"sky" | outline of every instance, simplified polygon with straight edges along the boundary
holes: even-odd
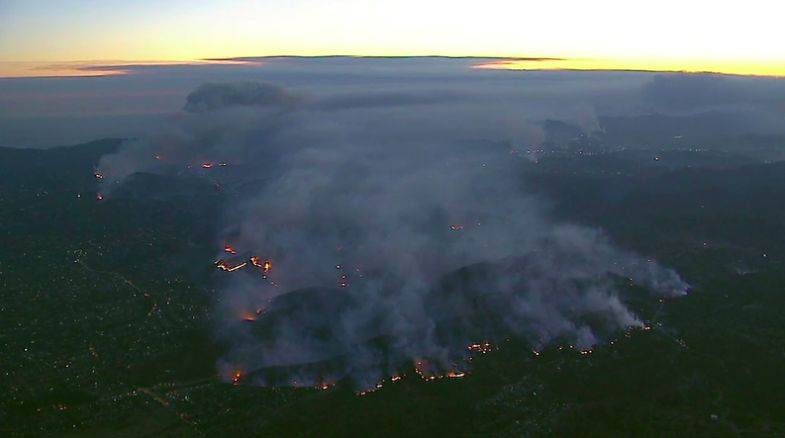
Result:
[[[400,56],[425,55],[560,58],[546,64],[515,61],[492,63],[493,68],[620,69],[696,71],[785,76],[785,45],[781,44],[780,18],[785,7],[773,0],[758,0],[717,2],[704,0],[620,1],[615,0],[534,2],[501,0],[363,1],[358,0],[216,1],[164,1],[74,0],[68,1],[0,0],[0,77],[21,76],[85,75],[82,65],[119,63],[190,62],[211,58],[281,55],[351,55]],[[108,70],[93,74],[117,73]]]
[[[0,146],[25,147],[46,147],[75,144],[106,137],[133,138],[147,134],[153,127],[182,110],[187,95],[204,84],[227,83],[270,83],[280,85],[315,99],[326,99],[328,107],[357,105],[359,111],[372,110],[378,101],[389,100],[406,109],[406,102],[418,108],[431,108],[441,102],[449,108],[461,101],[489,102],[499,120],[487,125],[504,138],[519,136],[518,127],[540,123],[523,114],[529,107],[548,108],[548,117],[559,120],[574,119],[582,128],[593,129],[598,118],[658,114],[689,117],[706,113],[712,119],[708,126],[705,119],[696,128],[709,126],[710,136],[735,136],[748,132],[764,135],[785,135],[785,79],[776,77],[661,72],[532,70],[508,70],[479,67],[499,60],[478,58],[275,57],[250,59],[243,62],[221,62],[202,64],[117,65],[106,67],[109,71],[121,70],[127,73],[107,76],[0,78]],[[682,128],[670,126],[660,132],[656,124],[646,131],[646,136],[683,135]],[[95,67],[84,72],[101,73],[105,68]]]

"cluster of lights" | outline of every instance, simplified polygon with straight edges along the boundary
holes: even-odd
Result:
[[[383,382],[378,382],[374,387],[363,390],[356,392],[356,395],[360,396],[364,396],[376,391],[380,390],[383,386]]]
[[[343,272],[344,268],[345,267],[341,264],[336,264],[335,267],[340,273],[339,276],[339,286],[343,288],[348,287],[349,285],[348,278],[349,280],[349,274],[345,272]]]
[[[199,163],[199,167],[205,169],[209,169],[215,167],[225,167],[229,164],[225,162],[206,161]],[[104,179],[105,177],[102,171],[98,170],[94,170],[93,176],[97,179]],[[96,200],[100,201],[104,200],[104,195],[100,194],[96,194]],[[162,157],[160,154],[156,154],[152,157],[158,161],[162,161]],[[192,166],[190,164],[185,167],[191,168]]]
[[[486,341],[479,343],[472,343],[467,346],[467,350],[470,352],[477,352],[483,354],[485,354],[493,350],[493,346],[491,342]]]

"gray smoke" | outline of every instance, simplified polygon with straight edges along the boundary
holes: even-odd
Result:
[[[235,201],[226,212],[222,233],[240,253],[237,260],[256,255],[273,263],[265,279],[260,269],[251,266],[220,276],[216,333],[231,346],[219,365],[227,378],[236,366],[247,371],[249,380],[262,384],[307,385],[349,377],[358,388],[366,388],[417,360],[426,362],[433,373],[465,368],[467,343],[516,336],[539,348],[558,340],[588,349],[619,329],[644,325],[619,297],[620,290],[631,282],[660,295],[683,295],[688,287],[673,270],[614,247],[598,229],[552,223],[536,198],[526,192],[521,175],[524,165],[515,148],[537,143],[542,135],[538,121],[553,114],[550,107],[432,93],[419,97],[407,92],[333,94],[328,98],[310,98],[270,84],[214,84],[202,86],[188,97],[187,111],[172,118],[155,133],[103,159],[100,166],[107,176],[107,190],[135,171],[165,172],[174,163],[222,162],[225,186]],[[574,114],[574,126],[592,126],[595,120],[584,102],[561,105],[559,114]],[[240,315],[266,309],[253,323],[245,322]]]
[[[265,106],[280,107],[296,105],[300,101],[298,97],[287,92],[281,88],[267,83],[249,82],[239,83],[213,83],[203,84],[187,96],[184,110],[190,112],[201,112],[212,111],[231,106]]]

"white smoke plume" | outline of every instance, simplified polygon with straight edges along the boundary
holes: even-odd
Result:
[[[130,143],[100,163],[107,191],[132,172],[169,172],[176,162],[218,179],[232,201],[221,233],[237,251],[237,263],[254,255],[273,264],[268,273],[252,265],[217,277],[221,294],[216,307],[216,334],[231,346],[218,365],[228,380],[239,367],[249,382],[276,385],[311,385],[349,377],[358,388],[367,388],[419,360],[433,373],[466,368],[467,344],[516,336],[538,349],[554,341],[570,342],[580,349],[590,348],[618,329],[644,325],[619,297],[620,288],[631,282],[660,295],[685,294],[687,286],[673,270],[614,247],[599,230],[550,221],[539,200],[527,192],[522,176],[525,166],[516,149],[540,141],[540,121],[555,114],[549,106],[465,98],[451,93],[416,96],[406,91],[317,97],[268,84],[205,84],[188,97],[186,108],[149,137]],[[595,119],[583,101],[570,106],[560,101],[559,114],[576,114],[575,126],[593,126]]]

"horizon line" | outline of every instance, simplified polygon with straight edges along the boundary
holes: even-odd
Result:
[[[134,68],[157,67],[165,68],[172,66],[239,65],[261,64],[265,60],[288,59],[331,59],[340,58],[363,59],[429,59],[491,61],[468,66],[473,69],[520,71],[618,72],[704,74],[780,78],[785,77],[785,66],[781,67],[783,73],[761,73],[730,69],[655,67],[621,67],[626,64],[647,63],[652,64],[669,62],[665,60],[608,59],[580,57],[445,55],[434,54],[424,55],[368,55],[346,54],[314,55],[294,55],[281,54],[275,55],[220,57],[211,57],[183,60],[121,60],[117,59],[60,61],[0,61],[0,79],[42,79],[95,78],[121,76],[134,74]],[[739,65],[761,64],[741,61],[715,61],[714,64]],[[536,64],[553,64],[588,63],[585,67],[572,65],[540,67]],[[16,66],[17,70],[10,73],[2,71],[4,66]],[[601,67],[602,63],[619,67]],[[35,74],[50,70],[53,74]],[[709,61],[704,64],[713,64]]]

